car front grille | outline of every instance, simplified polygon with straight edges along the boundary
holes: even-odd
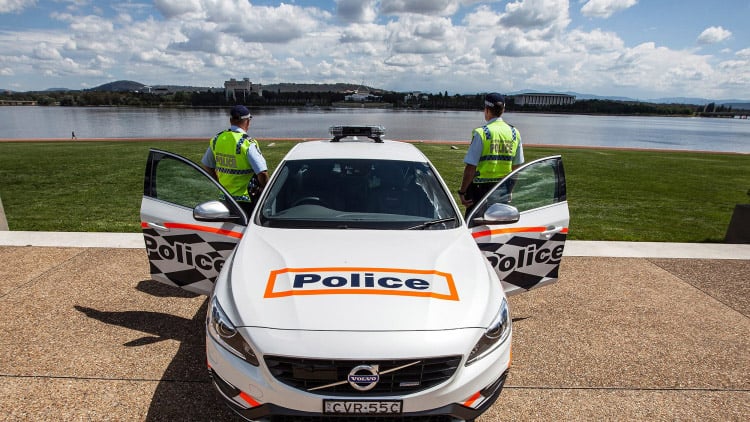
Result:
[[[385,396],[410,394],[427,389],[440,384],[451,378],[461,361],[461,356],[454,356],[420,359],[380,360],[341,360],[307,359],[277,356],[265,356],[265,363],[275,378],[285,384],[304,391],[331,396]],[[360,365],[378,366],[379,380],[373,389],[366,391],[360,391],[352,387],[347,381],[349,373]],[[402,368],[392,372],[393,368]]]

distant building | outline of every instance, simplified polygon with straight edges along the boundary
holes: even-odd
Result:
[[[526,105],[533,106],[564,105],[569,105],[575,103],[575,96],[566,94],[533,93],[527,93],[525,94],[519,94],[513,96],[516,106],[522,106]]]
[[[354,93],[345,96],[345,101],[362,102],[368,102],[379,101],[383,98],[380,96],[372,95],[366,88],[360,87]]]
[[[205,91],[211,89],[204,87],[182,86],[170,85],[152,85],[154,86],[145,85],[139,90],[132,92],[140,92],[153,94],[158,95],[175,94],[173,93],[186,92],[191,93],[196,92],[200,92]]]
[[[231,97],[235,102],[239,99],[246,100],[254,91],[258,96],[262,96],[261,85],[259,84],[253,85],[249,78],[245,78],[241,81],[231,78],[230,80],[224,82],[225,96],[228,101]]]
[[[429,100],[429,96],[419,91],[416,91],[408,93],[404,96],[404,102],[406,103],[418,101],[425,101]]]

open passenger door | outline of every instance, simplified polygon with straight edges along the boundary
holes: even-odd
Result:
[[[507,295],[518,293],[556,282],[568,231],[569,217],[564,170],[561,156],[554,156],[533,161],[512,172],[494,187],[477,205],[467,217],[467,224],[476,242],[497,273]]]
[[[163,283],[204,295],[210,294],[221,267],[242,236],[248,220],[247,216],[222,186],[200,167],[186,158],[169,152],[152,149],[149,153],[144,180],[144,193],[141,206],[141,222],[152,278]]]

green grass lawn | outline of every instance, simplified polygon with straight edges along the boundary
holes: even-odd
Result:
[[[561,154],[565,165],[571,218],[569,238],[580,240],[662,241],[669,242],[722,242],[735,204],[750,202],[747,193],[750,188],[750,155],[681,152],[622,151],[609,149],[547,148],[525,147],[526,161],[545,156]],[[11,230],[51,231],[134,232],[140,231],[139,207],[143,190],[143,176],[149,148],[165,149],[199,162],[208,141],[175,141],[153,142],[108,142],[0,143],[0,195]],[[416,144],[432,161],[453,191],[458,187],[463,169],[462,160],[468,145],[458,145],[456,150],[445,144]],[[261,142],[261,147],[271,169],[275,167],[294,142]]]

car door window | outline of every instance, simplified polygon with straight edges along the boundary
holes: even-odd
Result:
[[[175,159],[168,156],[160,160],[156,169],[155,189],[152,196],[163,201],[189,208],[193,208],[199,204],[212,200],[223,198],[221,191],[217,189],[215,183],[203,174]]]
[[[507,179],[489,195],[483,206],[486,207],[494,203],[503,203],[512,205],[517,208],[519,212],[523,212],[555,204],[566,199],[561,194],[561,185],[565,181],[560,179],[562,173],[558,170],[559,160],[545,160],[533,164],[525,168],[523,172],[519,172]]]

